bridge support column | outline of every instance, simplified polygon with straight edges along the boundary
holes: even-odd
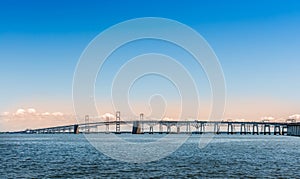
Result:
[[[274,128],[274,135],[278,135],[277,134],[281,135],[281,130],[280,125],[275,125]]]
[[[269,124],[265,124],[264,127],[264,135],[268,134],[269,136],[271,134],[270,125]],[[268,132],[267,130],[268,128]]]
[[[255,134],[259,135],[259,128],[257,123],[254,123],[252,129],[252,134],[254,135]]]
[[[186,124],[186,133],[190,133],[190,123],[188,121]]]
[[[200,126],[200,134],[204,134],[205,132],[205,123],[202,123],[201,121]]]
[[[180,133],[180,126],[177,126],[177,133]]]
[[[140,121],[134,121],[133,124],[132,130],[132,134],[141,134],[142,133]]]
[[[246,126],[247,132],[246,130],[247,134],[251,134],[251,125],[250,124],[246,124]]]
[[[79,134],[79,126],[78,125],[74,125],[74,129],[73,133],[75,134]]]
[[[287,126],[283,126],[281,132],[282,132],[281,135],[283,135],[287,134]]]
[[[228,123],[227,130],[227,134],[233,134],[233,124],[232,123]]]
[[[246,127],[245,123],[241,123],[240,129],[240,133],[241,135],[244,134],[246,135],[247,134]]]
[[[163,133],[163,129],[162,122],[160,122],[159,125],[159,134],[162,134]]]
[[[167,124],[167,133],[170,133],[171,131],[171,125],[169,124]]]
[[[151,125],[150,127],[149,134],[153,134],[153,126]]]
[[[203,133],[202,132],[202,123],[197,121],[196,126],[195,124],[196,129],[196,133],[199,134]]]
[[[198,125],[195,126],[196,130],[196,134],[200,134],[200,126]]]
[[[215,134],[219,134],[220,130],[219,132],[220,128],[218,123],[214,123],[214,132]]]

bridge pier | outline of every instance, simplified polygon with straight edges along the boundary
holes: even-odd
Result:
[[[274,135],[278,135],[277,134],[281,135],[281,129],[279,125],[275,125],[274,128]]]
[[[269,136],[271,134],[270,125],[269,124],[265,124],[264,127],[264,135],[268,134]],[[268,133],[267,131],[268,128]]]
[[[287,124],[287,135],[290,136],[300,136],[300,124],[299,122],[297,123],[293,123]]]
[[[196,120],[195,123],[193,123],[194,128],[195,126],[196,132],[194,133],[199,134],[200,134],[200,131],[201,123],[197,121]]]
[[[159,125],[159,134],[162,134],[163,132],[162,120],[161,122],[160,120]]]
[[[241,136],[243,134],[245,134],[246,136],[247,132],[245,123],[241,123],[240,128],[240,132]]]
[[[153,130],[153,125],[150,125],[149,134],[153,134],[154,133]]]
[[[141,126],[140,121],[134,121],[133,124],[132,130],[132,134],[141,134],[142,133],[141,130]]]
[[[206,133],[205,132],[205,123],[201,122],[200,125],[200,134]]]
[[[227,134],[233,134],[233,124],[232,123],[228,123],[227,130]]]
[[[188,121],[186,124],[186,133],[190,133],[190,123]]]
[[[289,127],[285,126],[282,126],[281,135],[283,135],[287,134],[287,128]]]
[[[251,134],[251,125],[250,124],[246,124],[246,126],[247,132],[246,130],[247,134]]]
[[[171,131],[171,125],[169,124],[167,124],[167,133],[168,135]]]
[[[216,134],[220,134],[220,127],[218,123],[214,123],[214,133]]]
[[[177,132],[179,135],[180,131],[180,126],[177,126]]]
[[[254,135],[255,134],[259,135],[259,128],[257,123],[254,123],[252,129],[252,134]]]

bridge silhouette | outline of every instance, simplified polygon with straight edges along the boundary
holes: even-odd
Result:
[[[248,134],[259,135],[259,134],[270,135],[273,133],[275,135],[283,135],[287,134],[288,125],[296,121],[292,119],[287,119],[286,122],[274,122],[266,121],[256,122],[234,121],[229,120],[225,121],[205,121],[191,120],[187,121],[179,120],[176,121],[172,120],[144,120],[144,115],[140,114],[140,120],[131,120],[121,121],[120,111],[116,111],[116,116],[114,121],[110,121],[108,116],[105,121],[93,122],[89,122],[90,118],[87,114],[84,119],[84,123],[75,124],[69,125],[35,129],[29,129],[22,131],[14,132],[17,133],[42,134],[48,134],[71,133],[75,134],[84,133],[113,133],[117,134],[126,133],[135,133],[142,134],[147,133],[152,134],[157,133],[162,134],[175,133],[192,133],[199,134],[212,133],[219,134],[223,133],[232,134],[239,134],[244,135]],[[122,130],[123,126],[128,126],[132,128],[132,132],[128,130]],[[105,130],[99,130],[99,126],[104,126]],[[115,130],[110,130],[110,126],[114,126]],[[159,130],[154,130],[155,126]],[[171,130],[175,127],[175,129]]]

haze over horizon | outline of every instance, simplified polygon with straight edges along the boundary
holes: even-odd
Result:
[[[299,73],[300,69],[300,1],[243,1],[231,0],[222,2],[213,0],[208,2],[200,1],[181,2],[177,1],[160,1],[142,2],[133,0],[128,2],[108,1],[110,2],[92,1],[92,3],[61,1],[48,1],[40,2],[32,1],[20,2],[14,1],[0,2],[0,80],[1,84],[0,93],[0,131],[20,130],[32,128],[75,123],[72,99],[72,85],[74,73],[79,57],[91,40],[104,30],[115,24],[134,18],[145,17],[160,17],[173,19],[191,27],[204,37],[216,54],[222,66],[226,82],[227,93],[224,119],[230,119],[250,121],[258,121],[263,119],[282,120],[289,118],[300,119],[300,77]],[[175,46],[161,42],[156,42],[149,40],[145,40],[128,44],[112,55],[99,75],[104,75],[104,80],[97,80],[95,97],[102,116],[108,113],[114,114],[115,110],[106,94],[110,90],[106,88],[124,61],[142,53],[155,52],[171,55],[184,65],[194,78],[199,90],[201,106],[199,119],[206,119],[209,114],[211,102],[210,86],[203,70],[189,61],[190,57]],[[178,94],[170,82],[156,76],[139,80],[131,90],[131,98],[135,113],[144,112],[146,116],[176,118],[179,112],[177,105]],[[164,94],[169,106],[163,111],[159,110],[165,105],[164,100],[158,96],[150,96],[158,92]],[[124,117],[129,118],[135,116],[124,110]]]

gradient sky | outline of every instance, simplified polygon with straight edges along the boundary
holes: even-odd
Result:
[[[10,120],[4,121],[6,113],[13,114],[19,109],[35,108],[39,113],[51,113],[60,112],[66,114],[73,114],[72,99],[72,86],[73,74],[80,55],[89,42],[102,31],[115,24],[129,19],[141,17],[161,17],[173,19],[183,23],[195,29],[205,38],[214,50],[220,61],[225,75],[227,90],[227,104],[225,112],[225,118],[231,118],[251,120],[259,120],[263,117],[286,118],[291,115],[300,113],[300,6],[300,1],[257,0],[245,1],[230,0],[226,1],[213,0],[209,1],[176,1],[172,0],[158,1],[92,1],[15,1],[0,1],[0,80],[1,84],[0,93],[1,130],[7,130],[11,128],[4,125],[9,121],[13,124],[17,123]],[[101,95],[101,89],[97,92]],[[106,110],[111,113],[115,111]],[[191,69],[192,73],[196,72]]]

